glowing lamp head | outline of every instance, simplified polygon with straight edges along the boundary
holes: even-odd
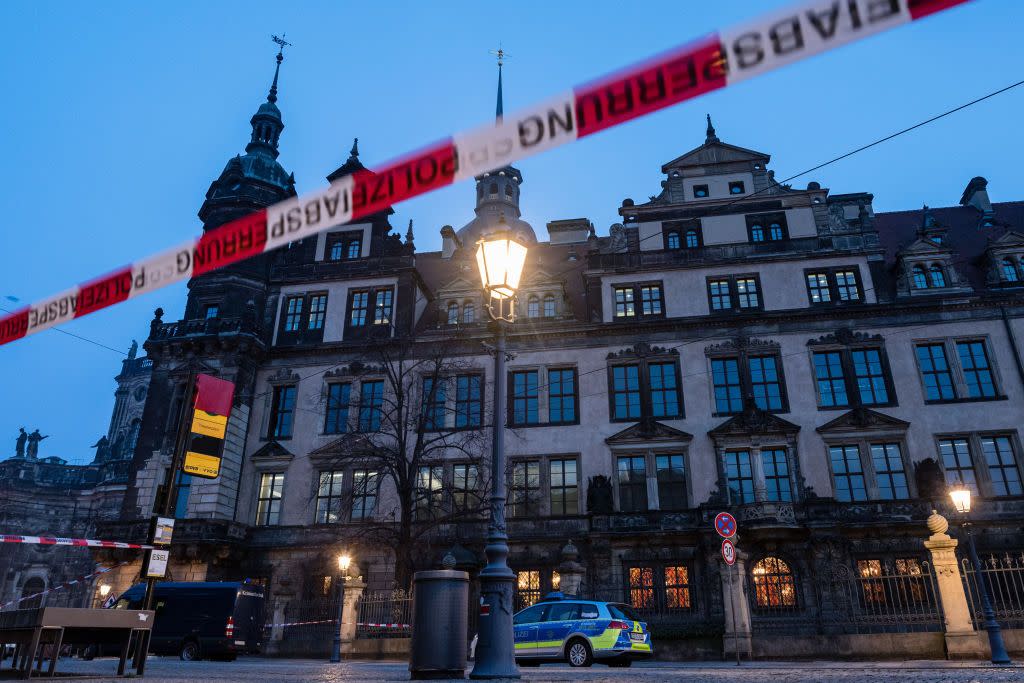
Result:
[[[99,593],[101,597],[106,598],[109,594],[111,590],[111,586],[107,584],[102,584],[99,588]]]
[[[971,498],[972,494],[971,489],[966,486],[962,481],[958,481],[949,491],[954,507],[959,513],[964,514],[969,513],[971,509]]]
[[[527,253],[527,247],[516,239],[511,233],[505,230],[499,230],[480,240],[477,244],[476,258],[483,288],[494,298],[502,300],[512,298],[518,289]]]
[[[351,557],[346,552],[338,556],[338,564],[339,568],[343,573],[347,573],[348,570],[351,563]]]

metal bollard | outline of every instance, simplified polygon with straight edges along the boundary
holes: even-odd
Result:
[[[452,570],[418,571],[414,576],[412,637],[409,668],[411,680],[450,678],[463,678],[467,662],[468,588],[469,575],[465,572]]]

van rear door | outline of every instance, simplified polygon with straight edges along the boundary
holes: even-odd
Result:
[[[241,652],[259,653],[262,645],[264,622],[264,595],[262,586],[250,584],[241,584],[238,589],[233,615],[234,625],[234,642]]]

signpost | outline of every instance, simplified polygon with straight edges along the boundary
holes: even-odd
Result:
[[[730,569],[732,588],[730,592],[729,601],[732,619],[734,646],[737,667],[741,665],[738,643],[735,604],[737,597],[736,591],[740,590],[737,571],[735,567],[736,559],[736,547],[733,539],[737,531],[738,526],[734,517],[729,512],[719,512],[714,519],[714,529],[723,539],[721,549],[723,559]]]

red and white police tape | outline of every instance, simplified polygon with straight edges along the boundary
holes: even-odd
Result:
[[[329,619],[325,620],[321,620],[294,622],[271,624],[265,624],[263,628],[278,628],[331,623],[336,623],[338,619]],[[389,623],[380,623],[358,622],[355,625],[364,627],[398,629],[411,628],[411,624]]]
[[[210,230],[202,236],[45,299],[0,318],[1,345],[182,280],[188,279],[376,212],[410,198],[494,170],[521,159],[820,53],[967,2],[963,0],[809,0],[680,46],[620,72],[567,91],[540,104],[471,131],[460,133],[373,170],[362,170],[301,197],[292,198]]]
[[[25,596],[0,604],[0,611],[11,605],[17,604],[34,598],[47,595],[51,593],[66,589],[117,568],[129,564],[129,562],[123,562],[113,566],[101,568],[91,573],[31,595]]]
[[[0,534],[0,543],[10,543],[33,544],[61,546],[91,547],[125,549],[138,549],[142,550],[153,549],[152,545],[90,539],[57,537],[33,536]]]

